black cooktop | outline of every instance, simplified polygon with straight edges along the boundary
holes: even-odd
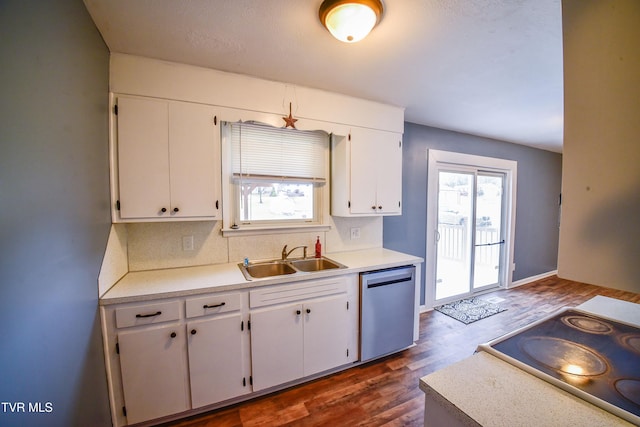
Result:
[[[596,316],[590,313],[575,309],[564,309],[559,313],[479,347],[546,380],[550,380],[554,384],[635,424],[640,424],[640,328]]]

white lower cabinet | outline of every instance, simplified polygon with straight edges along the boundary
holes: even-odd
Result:
[[[302,307],[299,303],[282,307],[270,308],[251,313],[252,325],[251,343],[252,363],[252,380],[253,386],[256,391],[294,380],[303,376],[303,352],[302,341],[303,337],[302,320]]]
[[[248,377],[245,373],[243,346],[243,334],[241,326],[242,322],[240,313],[230,316],[190,322],[187,324],[188,342],[189,371],[192,407],[197,408],[239,396],[249,391],[248,383]]]
[[[247,290],[162,299],[150,302],[124,303],[101,307],[108,378],[113,424],[117,427],[156,420],[181,413],[185,415],[239,400],[252,393],[295,381],[357,361],[358,349],[358,298],[357,275],[347,275],[317,280],[309,280],[280,285],[262,286]]]
[[[304,335],[303,339],[304,357],[304,376],[314,374],[348,363],[348,338],[347,295],[343,294],[335,297],[306,302],[303,307],[304,319]]]
[[[119,349],[123,391],[126,410],[127,423],[131,424],[165,416],[190,409],[187,368],[186,334],[183,325],[176,324],[159,327],[118,333],[118,345]]]
[[[253,390],[257,391],[295,380],[340,366],[349,362],[349,320],[348,311],[349,307],[346,287],[335,280],[319,282],[319,286],[328,285],[326,292],[341,292],[328,297],[310,299],[295,303],[288,303],[251,311],[251,345]],[[296,290],[289,287],[282,287],[282,295],[271,298],[271,303],[297,298]],[[308,288],[301,287],[298,298],[308,294]],[[277,288],[268,290],[270,297],[277,294]],[[332,285],[338,285],[334,290]]]

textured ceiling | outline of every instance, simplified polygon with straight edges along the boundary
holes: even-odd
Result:
[[[558,152],[562,151],[563,115],[561,0],[386,0],[383,20],[364,41],[354,44],[337,42],[321,25],[317,17],[320,0],[84,0],[87,8],[111,51],[132,54],[195,65],[336,92],[404,107],[406,121],[519,143]]]

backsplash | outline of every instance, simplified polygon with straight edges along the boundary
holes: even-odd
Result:
[[[323,253],[382,247],[382,217],[342,218],[331,218],[331,230],[326,232],[315,232],[223,237],[221,233],[222,221],[147,223],[131,223],[126,225],[128,264],[129,271],[135,271],[234,262],[240,262],[247,256],[250,260],[261,259],[271,259],[280,257],[282,249],[285,244],[290,248],[302,245],[308,246],[308,255],[313,256],[316,238],[319,234],[323,248]],[[193,250],[183,250],[183,240],[184,236],[193,236]],[[351,239],[351,228],[359,228],[359,239]],[[291,255],[296,257],[303,255],[300,250]]]

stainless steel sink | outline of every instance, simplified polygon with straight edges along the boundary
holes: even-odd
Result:
[[[301,271],[307,272],[311,272],[324,270],[328,269],[345,268],[341,264],[323,257],[324,258],[312,258],[295,260],[291,260],[290,263],[297,269]]]
[[[246,271],[245,278],[248,274],[251,278],[262,278],[283,275],[293,274],[297,272],[289,263],[278,261],[271,261],[267,262],[262,262],[245,266],[240,263],[240,268],[244,274]]]
[[[306,258],[286,260],[275,260],[251,263],[246,266],[241,263],[238,266],[246,279],[248,280],[300,273],[305,273],[316,272],[329,269],[347,268],[347,267],[328,258],[322,257],[320,258]]]

